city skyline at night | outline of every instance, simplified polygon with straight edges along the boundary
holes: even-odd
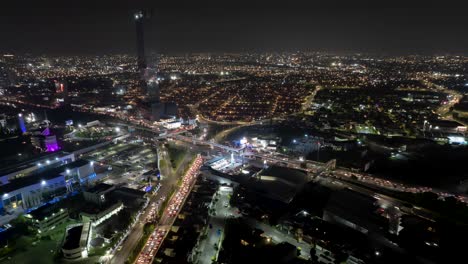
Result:
[[[49,1],[4,2],[0,13],[0,263],[30,264],[80,263],[125,264],[227,264],[250,263],[287,264],[434,264],[458,263],[464,259],[468,227],[468,43],[466,9],[454,1],[373,2],[369,1],[214,1],[210,0],[165,2],[145,0],[131,1]]]

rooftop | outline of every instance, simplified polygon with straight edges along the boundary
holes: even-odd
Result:
[[[70,169],[83,166],[90,162],[81,159],[76,161],[56,167],[50,168],[45,168],[45,169],[32,174],[30,176],[18,178],[10,181],[9,183],[0,186],[0,195],[25,187],[40,183],[43,180],[47,181],[59,177],[66,169]]]
[[[114,187],[115,186],[108,184],[104,183],[100,183],[92,187],[87,190],[86,191],[86,192],[91,193],[99,193],[107,191]]]
[[[54,213],[58,213],[61,210],[63,210],[63,208],[59,207],[56,203],[52,204],[49,203],[45,205],[40,207],[37,209],[29,213],[32,217],[34,219],[41,221],[46,217],[48,217]]]
[[[63,151],[58,151],[60,152],[50,153],[46,153],[40,154],[31,159],[28,159],[24,161],[16,163],[12,165],[4,167],[0,169],[0,176],[8,175],[8,174],[28,168],[34,166],[39,162],[43,160],[49,159],[52,160],[56,158],[54,157],[60,157],[68,154],[70,154]]]
[[[62,247],[63,249],[68,250],[74,249],[79,247],[80,243],[81,234],[83,229],[83,225],[79,225],[71,228],[67,231],[67,235],[66,236],[65,241]]]

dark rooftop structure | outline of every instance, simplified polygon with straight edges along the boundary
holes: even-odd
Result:
[[[21,162],[17,162],[12,165],[7,166],[0,168],[0,176],[6,175],[12,173],[16,171],[19,171],[36,165],[38,161],[43,160],[48,158],[52,160],[56,157],[67,154],[69,154],[63,151],[58,151],[60,152],[50,153],[43,153],[39,154],[33,158]]]
[[[98,193],[106,191],[114,187],[115,186],[104,183],[100,183],[86,190],[86,192],[93,193]]]
[[[34,219],[36,219],[40,221],[49,216],[53,213],[56,213],[61,210],[57,203],[51,204],[52,203],[48,203],[45,205],[40,207],[35,210],[34,210],[29,213],[32,217]]]
[[[88,164],[88,161],[80,159],[76,161],[56,167],[37,172],[30,175],[31,176],[23,177],[12,180],[8,183],[0,186],[0,194],[6,193],[28,186],[36,184],[43,180],[48,180],[53,179],[59,177],[61,173],[67,170],[65,169],[80,167]]]
[[[62,247],[64,249],[69,250],[77,248],[80,246],[80,242],[81,234],[83,229],[83,225],[79,225],[71,228],[67,231],[67,235],[65,239],[65,241]]]
[[[339,223],[364,233],[380,230],[385,223],[384,219],[374,212],[378,209],[375,205],[376,199],[353,191],[349,189],[343,189],[332,193],[328,202],[324,210],[324,214],[323,219],[327,221]]]

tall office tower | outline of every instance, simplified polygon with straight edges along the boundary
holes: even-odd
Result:
[[[144,24],[143,22],[145,18],[143,11],[137,11],[134,15],[135,23],[136,27],[137,41],[137,57],[138,55],[137,62],[137,66],[140,76],[140,80],[144,80],[145,71],[147,67],[145,55],[144,34]]]
[[[159,121],[161,116],[161,109],[164,109],[161,105],[159,93],[159,86],[157,80],[157,68],[155,64],[153,67],[148,67],[145,55],[144,32],[144,20],[149,18],[150,16],[149,12],[139,11],[134,14],[134,17],[136,26],[137,48],[137,66],[139,74],[141,87],[146,95],[141,108],[144,118],[153,121]]]

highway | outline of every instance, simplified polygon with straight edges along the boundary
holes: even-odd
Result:
[[[196,180],[200,168],[203,164],[203,160],[199,154],[184,176],[181,185],[170,199],[168,204],[160,218],[160,219],[154,231],[150,236],[145,245],[139,254],[135,263],[142,264],[148,264],[152,263],[159,249],[178,215]]]
[[[296,169],[301,169],[316,176],[328,172],[334,177],[349,180],[353,178],[363,183],[394,191],[418,193],[427,192],[433,192],[444,198],[450,196],[456,197],[460,201],[468,204],[468,196],[464,195],[457,195],[427,187],[413,186],[393,181],[381,179],[373,176],[369,174],[352,172],[342,168],[335,169],[334,166],[330,166],[330,164],[307,160],[305,161],[299,161],[298,159],[289,157],[278,153],[266,154],[257,152],[247,151],[243,148],[235,148],[210,141],[193,138],[180,135],[169,136],[190,144],[201,144],[206,145],[226,151],[238,154],[245,157],[257,157],[268,162]],[[302,164],[307,165],[303,168]]]
[[[123,264],[128,258],[130,254],[136,246],[143,235],[143,230],[144,224],[150,217],[151,211],[148,207],[143,214],[137,219],[137,223],[130,231],[127,238],[124,241],[121,246],[121,250],[116,252],[114,256],[111,261],[111,263],[119,264]],[[149,204],[159,203],[166,199],[172,189],[172,186],[175,186],[179,178],[178,175],[182,175],[180,171],[184,166],[179,166],[178,170],[173,173],[168,173],[172,170],[167,170],[165,177],[161,181],[161,187],[157,193],[157,194],[151,197]],[[190,161],[192,155],[186,155],[185,160],[180,164],[184,164]],[[171,159],[167,158],[165,160],[169,161]],[[166,165],[170,167],[170,164]]]

